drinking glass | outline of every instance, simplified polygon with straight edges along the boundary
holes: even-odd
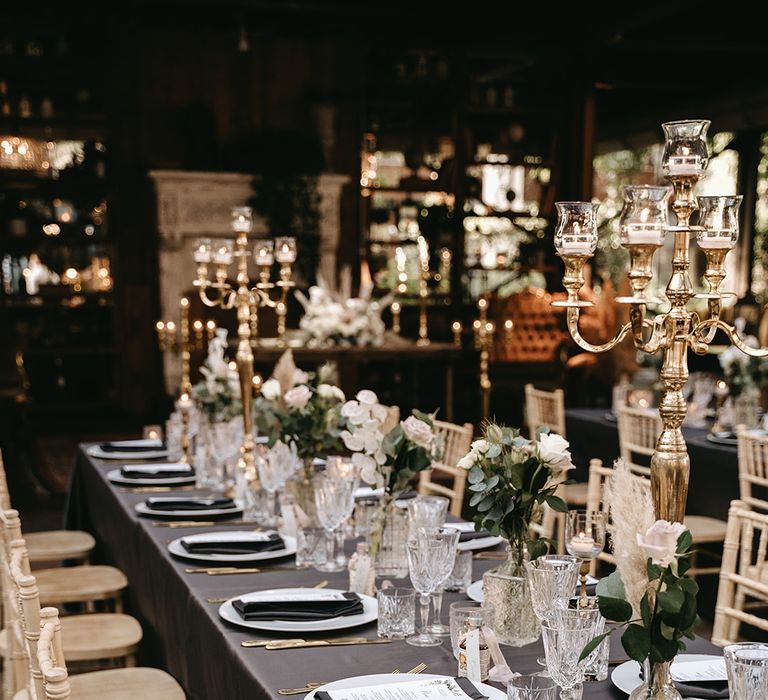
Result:
[[[315,501],[318,518],[325,529],[328,555],[326,561],[322,564],[315,567],[320,571],[327,572],[334,572],[343,570],[346,565],[346,558],[342,550],[337,547],[337,540],[336,531],[351,514],[354,504],[354,491],[355,483],[351,480],[337,480],[325,474],[315,476]]]
[[[458,601],[450,604],[449,609],[450,639],[454,656],[458,659],[459,653],[459,638],[462,632],[467,630],[470,617],[475,617],[480,613],[483,620],[483,626],[491,626],[493,621],[493,616],[494,610],[492,604],[466,601]]]
[[[442,643],[440,639],[430,634],[428,628],[430,595],[447,579],[453,567],[459,535],[459,531],[453,528],[419,529],[407,544],[408,559],[411,582],[420,595],[421,613],[421,632],[406,639],[409,644],[416,646],[436,646]]]
[[[371,523],[376,513],[381,506],[381,500],[372,498],[356,500],[354,508],[355,536],[359,538],[366,538],[370,535]]]
[[[566,599],[561,599],[556,602],[556,606],[561,609],[566,608],[570,611],[579,611],[564,613],[572,615],[576,614],[586,619],[591,619],[595,621],[595,635],[602,634],[605,630],[606,621],[599,610],[599,600],[597,596],[572,596]],[[584,676],[587,681],[599,681],[607,679],[608,673],[610,642],[607,637],[585,660]],[[554,615],[563,615],[559,609]]]
[[[453,569],[444,586],[444,590],[454,592],[465,593],[472,581],[472,572],[473,552],[457,550]]]
[[[379,590],[377,595],[378,607],[377,636],[381,638],[394,639],[403,639],[415,634],[415,590],[408,588],[389,587]]]
[[[732,644],[725,647],[724,654],[730,696],[731,700],[754,700],[758,698],[768,698],[768,644],[747,642]]]
[[[345,520],[343,526],[337,529],[336,533],[337,541],[337,552],[343,553],[344,549],[344,544],[346,537],[355,537],[355,524],[351,516],[354,511],[355,503],[355,494],[359,486],[359,476],[360,470],[349,458],[333,455],[329,455],[325,461],[325,474],[335,480],[344,480],[351,481],[353,485],[351,493],[351,500],[349,504],[349,514]]]
[[[296,531],[297,547],[295,558],[295,564],[298,569],[304,569],[321,566],[325,562],[327,551],[325,539],[325,531],[323,528],[311,527],[297,527]]]
[[[287,480],[294,472],[298,466],[299,461],[294,448],[291,448],[279,441],[270,450],[260,443],[256,445],[256,464],[261,484],[267,494],[265,514],[262,519],[262,524],[272,527],[276,524],[276,495],[278,491],[283,489]]]
[[[408,501],[407,506],[409,517],[409,538],[420,528],[439,528],[444,524],[450,499],[438,496],[420,496]],[[441,616],[443,592],[443,587],[441,586],[431,594],[434,613],[434,621],[429,627],[429,634],[446,636],[450,634],[450,628],[441,622]]]
[[[507,696],[508,700],[557,700],[557,685],[551,677],[541,675],[535,673],[519,675],[509,680],[507,684]]]
[[[579,661],[581,651],[602,629],[599,611],[588,608],[582,609],[558,608],[550,618],[541,622],[543,640],[548,673],[561,689],[561,700],[578,700],[581,696],[587,659]]]

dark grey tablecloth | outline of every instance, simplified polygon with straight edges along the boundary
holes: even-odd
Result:
[[[448,645],[425,649],[414,648],[401,641],[380,645],[277,651],[241,648],[240,641],[265,636],[233,627],[218,619],[218,605],[207,603],[206,598],[233,596],[258,589],[291,586],[309,586],[328,578],[331,587],[347,588],[347,573],[327,574],[314,571],[298,571],[218,576],[185,573],[183,569],[200,565],[177,560],[168,555],[166,540],[201,531],[207,528],[174,529],[152,526],[153,519],[137,517],[133,506],[147,497],[126,492],[108,482],[104,475],[117,465],[90,458],[81,449],[74,473],[66,513],[67,527],[88,529],[98,540],[97,558],[120,567],[129,579],[128,608],[143,621],[153,660],[160,662],[182,684],[191,700],[257,700],[261,698],[278,698],[277,688],[300,686],[311,681],[327,682],[351,676],[409,669],[422,661],[428,665],[427,673],[456,674],[456,664]],[[543,653],[539,642],[520,649],[502,647],[509,664],[514,671],[527,672],[539,670],[535,659]],[[583,697],[598,700],[626,698],[607,681],[587,685]],[[350,631],[354,635],[376,637],[376,623]],[[707,641],[695,640],[689,650],[700,653],[715,650]],[[478,577],[495,562],[474,561],[474,578]],[[448,604],[461,596],[447,593],[443,613],[447,621]],[[622,658],[624,653],[617,644],[612,655]],[[292,559],[275,563],[290,564]]]
[[[683,433],[687,443],[691,464],[688,498],[686,512],[693,515],[706,515],[726,520],[730,501],[739,497],[737,450],[735,446],[717,444],[706,440],[707,430],[684,427]],[[566,409],[567,436],[577,468],[575,478],[586,481],[589,458],[601,458],[605,464],[611,464],[619,455],[618,430],[617,422],[606,419],[606,409]]]

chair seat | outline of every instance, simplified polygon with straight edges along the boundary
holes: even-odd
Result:
[[[76,615],[60,618],[63,637],[62,641],[66,660],[74,662],[113,659],[121,658],[136,653],[143,636],[143,631],[137,620],[129,615],[110,613],[97,613],[95,614]],[[5,656],[7,649],[7,630],[3,629],[0,633],[0,655]]]
[[[108,566],[78,566],[50,569],[34,570],[42,606],[60,606],[68,603],[116,598],[120,592],[127,587],[127,580],[124,574],[117,568]]]
[[[685,517],[685,524],[690,531],[695,544],[724,542],[726,533],[727,523],[721,520],[707,516],[690,515]]]
[[[180,685],[167,673],[158,669],[140,667],[134,668],[109,670],[92,672],[69,677],[72,700],[135,700],[140,697],[144,700],[185,700],[186,696]],[[25,689],[14,695],[14,700],[31,700],[29,692]]]
[[[32,563],[62,561],[70,559],[81,560],[86,559],[95,546],[95,540],[90,534],[82,531],[54,530],[38,532],[25,533],[24,538],[28,551],[29,560]]]
[[[570,484],[563,487],[564,489],[563,498],[569,506],[575,506],[573,505],[584,506],[587,504],[587,489],[588,485],[585,481],[580,483]]]

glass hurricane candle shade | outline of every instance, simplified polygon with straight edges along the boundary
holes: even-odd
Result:
[[[290,264],[295,262],[297,253],[295,237],[278,237],[275,241],[275,257],[278,262],[284,264]]]
[[[603,512],[593,511],[571,510],[566,516],[565,539],[565,547],[569,554],[584,560],[591,560],[603,550],[605,544],[606,530],[605,516]]]
[[[255,241],[254,250],[254,260],[257,266],[264,267],[268,267],[272,265],[274,261],[274,242],[271,240],[262,240],[264,239]]]
[[[252,228],[252,211],[251,207],[244,206],[242,207],[233,207],[231,210],[231,227],[234,232],[250,232]]]
[[[698,245],[704,250],[711,249],[732,249],[737,243],[739,232],[739,208],[742,200],[742,196],[708,196],[704,197],[698,197],[700,229],[697,234]]]
[[[234,246],[233,242],[228,240],[224,240],[220,241],[217,241],[213,248],[213,262],[219,265],[228,265],[232,263]]]
[[[662,127],[666,138],[662,161],[663,174],[667,177],[689,177],[700,179],[703,175],[708,163],[708,156],[706,140],[708,127],[711,123],[707,120],[684,120],[664,123]]]
[[[561,255],[593,255],[598,241],[597,221],[596,217],[600,204],[587,202],[556,202],[558,217],[554,238],[555,250]]]
[[[212,258],[212,243],[210,238],[200,238],[195,242],[193,254],[193,260],[197,263],[210,263]]]
[[[619,220],[622,245],[662,245],[668,225],[668,201],[671,191],[670,187],[638,186],[623,186],[624,206]]]

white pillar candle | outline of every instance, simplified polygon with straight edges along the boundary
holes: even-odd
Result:
[[[734,243],[732,234],[730,230],[706,230],[700,233],[698,240],[699,246],[703,249],[720,249],[733,247]]]
[[[583,533],[573,536],[570,542],[570,548],[574,555],[583,555],[592,556],[595,544],[594,538]]]
[[[571,239],[563,237],[559,252],[565,255],[575,255],[577,254],[588,255],[594,252],[590,241],[586,240]]]
[[[663,229],[660,224],[652,223],[629,223],[626,227],[627,244],[660,244],[663,237]]]
[[[667,162],[669,175],[699,175],[702,171],[702,158],[697,155],[684,155],[680,156],[671,156]]]

